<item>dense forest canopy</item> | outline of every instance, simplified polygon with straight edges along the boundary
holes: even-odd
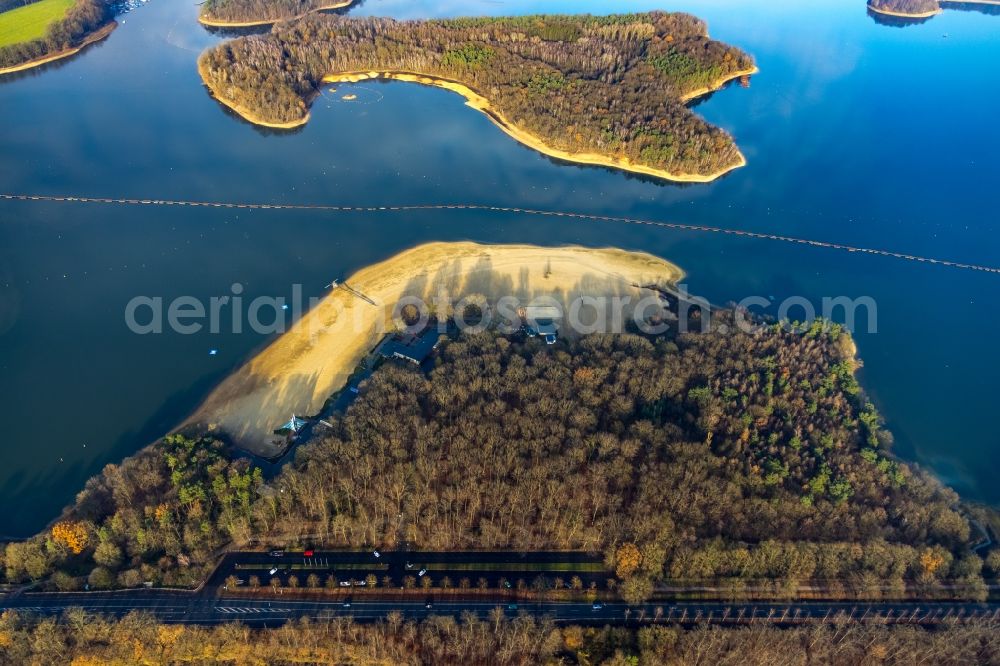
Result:
[[[263,483],[259,469],[251,467],[245,459],[229,460],[220,442],[171,436],[116,465],[107,465],[102,474],[88,481],[71,510],[45,533],[24,542],[7,544],[4,558],[6,578],[11,581],[47,579],[51,588],[67,591],[89,588],[134,587],[148,581],[159,585],[195,587],[207,575],[218,549],[232,542],[244,542],[250,538],[250,510]]]
[[[271,23],[300,17],[312,12],[330,8],[344,7],[350,5],[354,0],[207,0],[201,5],[200,16],[204,22],[224,24]]]
[[[728,133],[705,122],[684,105],[683,99],[755,68],[752,59],[740,50],[708,38],[705,24],[691,15],[656,13],[607,16],[538,16],[401,22],[382,18],[353,19],[315,15],[296,22],[277,25],[269,35],[241,37],[208,50],[200,59],[201,74],[216,96],[251,119],[273,124],[300,122],[307,117],[309,104],[326,75],[353,72],[404,72],[460,82],[488,99],[496,119],[541,140],[547,147],[568,154],[596,154],[675,174],[711,175],[743,164],[742,156]]]
[[[158,665],[185,663],[241,664],[275,666],[298,664],[352,664],[370,666],[389,664],[484,666],[523,666],[542,664],[625,666],[715,665],[772,666],[776,664],[829,666],[934,664],[940,666],[992,665],[1000,661],[1000,635],[992,624],[955,624],[932,630],[915,626],[845,623],[837,625],[783,628],[761,625],[737,628],[704,627],[688,630],[671,626],[647,626],[642,628],[565,626],[525,616],[507,620],[501,610],[487,619],[438,617],[417,623],[394,616],[377,624],[356,624],[347,619],[299,622],[276,629],[256,630],[237,624],[208,627],[157,624],[151,616],[133,613],[118,622],[72,610],[63,622],[20,616],[9,612],[0,617],[0,664],[141,664]]]
[[[109,3],[104,0],[78,0],[69,10],[64,18],[50,25],[44,38],[0,47],[0,69],[16,66],[79,46],[88,36],[112,20],[112,11]]]
[[[704,578],[857,580],[871,585],[958,578],[980,589],[982,560],[966,550],[971,526],[956,510],[957,496],[930,477],[886,456],[890,438],[856,382],[850,341],[837,328],[794,333],[775,326],[760,334],[697,333],[651,340],[632,336],[590,336],[555,350],[533,342],[517,343],[491,333],[463,338],[444,347],[438,365],[428,377],[412,368],[392,366],[376,372],[334,436],[301,449],[297,461],[276,480],[283,492],[265,497],[256,525],[260,533],[288,537],[290,528],[339,546],[395,545],[397,536],[425,549],[582,549],[607,552],[623,542],[637,543],[642,554],[642,574],[651,580]]]
[[[514,340],[489,331],[444,343],[431,373],[390,362],[367,380],[356,403],[327,432],[299,450],[296,459],[267,484],[245,460],[229,460],[218,442],[173,436],[91,480],[65,515],[46,534],[5,548],[5,572],[11,582],[41,580],[50,588],[137,586],[142,583],[189,585],[199,581],[221,547],[264,543],[392,549],[404,538],[414,549],[576,549],[604,552],[612,562],[626,544],[635,544],[635,561],[621,592],[641,599],[663,580],[795,581],[848,581],[872,596],[948,580],[956,594],[982,598],[984,559],[968,550],[971,525],[957,509],[958,497],[933,478],[888,456],[889,437],[854,379],[853,345],[839,327],[817,324],[799,332],[775,325],[755,333],[697,332],[654,337],[594,335],[548,347],[537,340]],[[1000,574],[1000,553],[993,551],[984,563],[987,574]]]

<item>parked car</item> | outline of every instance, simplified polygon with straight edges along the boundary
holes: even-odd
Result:
[[[376,549],[373,553],[373,554],[375,558],[379,558],[381,557],[381,553],[377,550]]]
[[[306,557],[313,557],[315,552],[311,549],[303,551],[303,556]]]
[[[351,587],[352,584],[351,581],[340,581],[339,584],[342,587]]]
[[[269,572],[269,575],[273,576],[278,573],[278,568],[276,567],[272,567]]]
[[[278,558],[279,557],[283,557],[285,553],[283,552],[285,551],[278,550],[274,550],[270,552],[270,556]]]
[[[418,572],[418,576],[421,577],[422,577],[427,573],[427,569],[425,567]]]

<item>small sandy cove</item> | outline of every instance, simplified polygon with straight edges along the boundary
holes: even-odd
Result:
[[[424,244],[358,271],[332,292],[273,343],[227,379],[208,398],[187,423],[226,433],[241,447],[268,458],[280,453],[281,447],[273,431],[295,415],[317,415],[328,397],[343,387],[364,356],[371,352],[386,331],[393,330],[393,312],[402,297],[419,297],[429,302],[444,289],[455,302],[466,295],[482,295],[491,301],[506,296],[516,296],[523,304],[541,296],[551,297],[564,306],[580,296],[631,296],[633,301],[652,292],[634,285],[671,286],[684,276],[676,265],[646,253],[576,247],[549,248],[524,245],[485,245],[465,242]],[[353,294],[351,289],[366,295],[376,306]]]

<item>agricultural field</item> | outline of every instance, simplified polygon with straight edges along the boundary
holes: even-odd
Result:
[[[76,0],[41,0],[31,4],[0,13],[0,47],[33,40],[44,37],[49,25],[65,16],[67,12],[73,5]]]

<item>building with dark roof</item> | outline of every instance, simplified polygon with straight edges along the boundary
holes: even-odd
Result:
[[[398,334],[387,337],[376,349],[376,353],[387,359],[401,359],[419,365],[429,357],[438,344],[439,340],[438,336],[435,332],[428,330],[420,335],[410,334]]]

